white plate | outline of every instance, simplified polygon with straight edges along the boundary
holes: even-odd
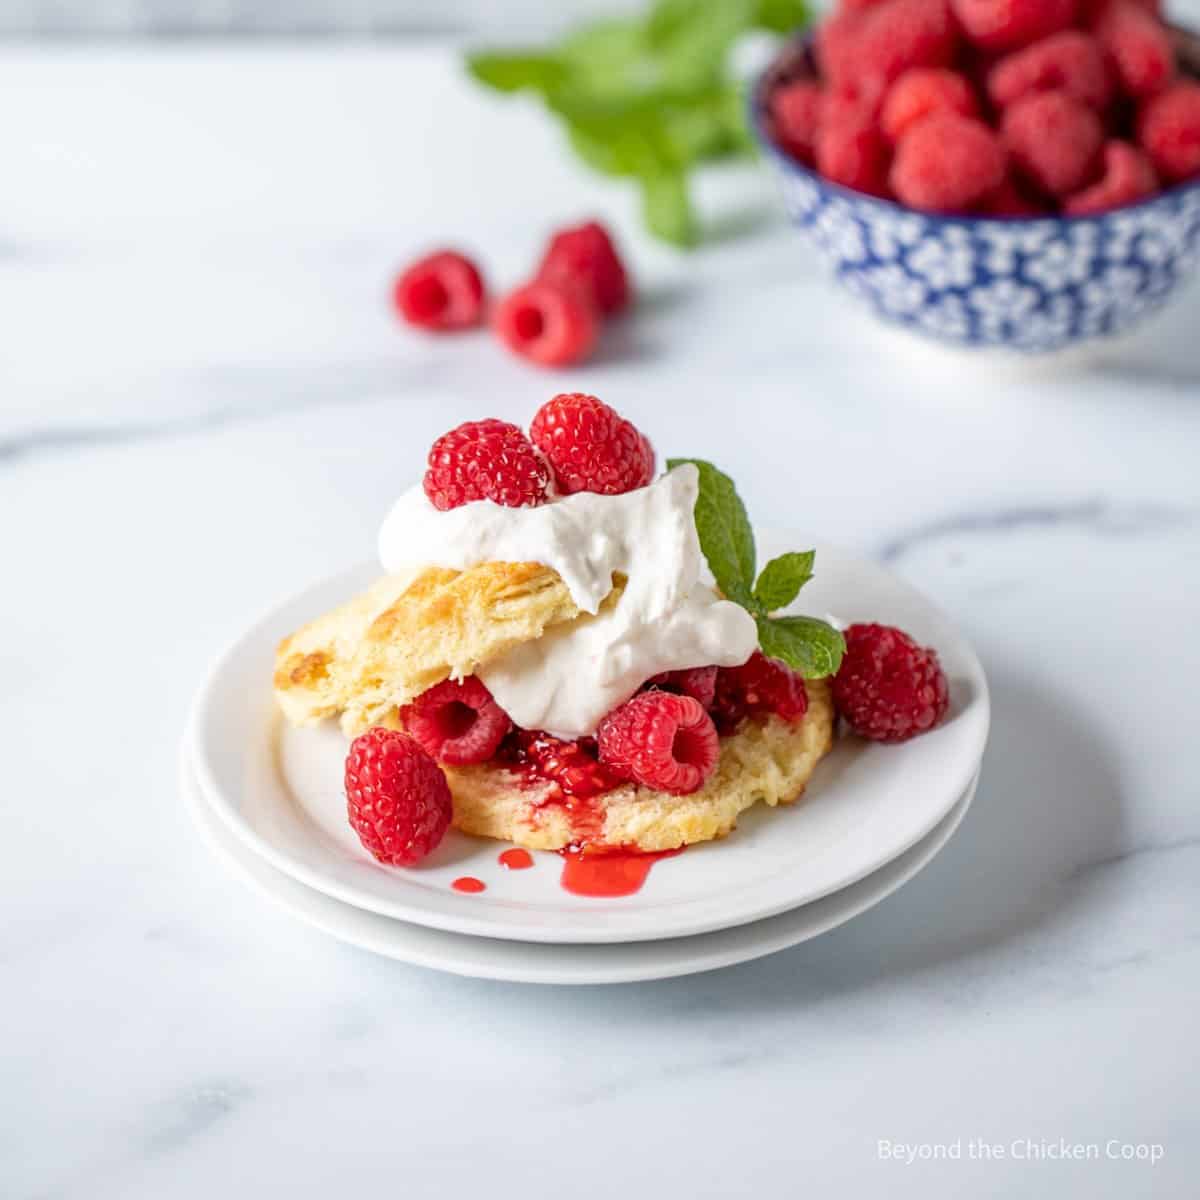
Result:
[[[311,889],[267,864],[230,831],[203,797],[185,753],[181,773],[184,795],[205,841],[241,879],[298,918],[347,943],[402,962],[471,977],[537,984],[609,984],[660,979],[708,971],[761,957],[821,935],[877,904],[922,870],[951,838],[973,800],[977,780],[926,838],[876,872],[832,896],[784,914],[736,928],[691,937],[616,945],[553,945],[466,936],[412,925],[360,909]]]
[[[377,572],[366,566],[319,584],[258,621],[219,659],[196,704],[191,740],[196,776],[215,812],[253,852],[308,886],[372,912],[427,926],[481,936],[552,942],[622,942],[693,935],[755,921],[806,904],[852,884],[917,844],[959,800],[979,768],[989,725],[989,699],[983,671],[973,650],[945,617],[917,592],[876,565],[832,547],[818,547],[816,577],[802,594],[806,610],[850,621],[869,619],[898,625],[938,651],[951,683],[951,711],[943,726],[902,746],[879,746],[846,737],[818,768],[802,804],[777,811],[758,806],[742,817],[735,834],[719,843],[702,844],[655,866],[644,888],[634,896],[601,900],[571,895],[560,888],[556,856],[538,855],[538,869],[508,874],[496,863],[501,844],[451,833],[430,859],[408,870],[383,867],[366,855],[346,821],[342,781],[345,741],[332,723],[320,729],[292,729],[277,714],[269,685],[275,647],[284,635],[368,585]],[[805,536],[760,536],[761,560],[788,547],[813,545]],[[489,890],[479,895],[460,895],[449,884],[463,874],[483,879]]]

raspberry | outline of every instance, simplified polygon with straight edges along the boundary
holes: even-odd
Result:
[[[880,122],[884,133],[893,144],[915,123],[934,112],[947,111],[970,117],[977,115],[979,106],[968,79],[953,70],[934,68],[914,68],[902,75],[892,86],[885,99]]]
[[[417,261],[400,274],[394,284],[393,295],[395,306],[404,320],[413,325],[433,330],[458,330],[478,324],[483,313],[484,285],[478,268],[465,256],[454,251],[446,250],[429,255]]]
[[[714,702],[718,669],[715,665],[664,672],[653,677],[648,682],[646,686],[693,697],[707,710]]]
[[[1110,58],[1123,89],[1133,97],[1146,97],[1162,91],[1175,75],[1175,55],[1169,34],[1161,21],[1141,7],[1126,0],[1115,0],[1100,11],[1094,26],[1095,35]]]
[[[990,51],[1004,51],[1022,47],[1070,27],[1076,16],[1076,0],[951,0],[955,14],[967,36],[975,45]]]
[[[713,721],[696,698],[660,691],[649,691],[636,695],[605,718],[596,732],[601,762],[647,787],[674,794],[689,794],[698,790],[716,769],[719,756],[719,740]]]
[[[377,727],[353,740],[345,763],[345,784],[349,820],[365,848],[381,863],[408,867],[428,855],[440,843],[452,819],[452,798],[444,773],[414,739],[405,734]]]
[[[538,505],[546,500],[550,479],[550,470],[518,426],[493,419],[483,421],[463,423],[435,441],[428,455],[424,486],[425,494],[438,510],[447,511],[472,501],[488,500],[506,507],[521,507]]]
[[[807,691],[802,677],[782,663],[756,651],[746,663],[738,667],[719,669],[717,674],[713,712],[716,723],[722,733],[732,733],[745,716],[776,714],[792,724],[800,720],[807,714],[808,702]]]
[[[849,113],[838,117],[828,116],[821,128],[817,139],[816,158],[818,170],[828,179],[845,187],[876,196],[885,196],[888,159],[888,149],[881,132],[872,117]]]
[[[820,124],[824,95],[820,85],[810,80],[801,80],[776,89],[770,99],[770,109],[775,137],[779,144],[798,160],[811,165],[815,159],[816,140]]]
[[[499,337],[514,353],[545,366],[562,366],[583,360],[593,351],[599,330],[599,322],[587,295],[581,288],[545,280],[536,280],[513,291],[500,302],[493,319],[494,329]]]
[[[998,217],[1034,217],[1046,215],[1053,210],[1026,195],[1009,175],[993,194],[984,201],[979,210],[986,215]]]
[[[882,0],[860,11],[842,12],[825,23],[818,36],[818,56],[823,76],[837,88],[848,88],[859,94],[870,93],[880,98],[887,86],[910,68],[947,66],[954,60],[958,42],[958,33],[951,16],[948,0]]]
[[[1104,147],[1105,173],[1098,183],[1066,199],[1063,211],[1074,216],[1100,212],[1135,202],[1154,193],[1158,187],[1158,180],[1152,164],[1143,152],[1123,141],[1111,140]]]
[[[654,452],[648,441],[633,424],[593,396],[580,393],[567,393],[556,396],[539,409],[531,424],[530,437],[552,466],[559,491],[565,494],[586,491],[607,495],[621,494],[648,485],[654,474]]]
[[[613,315],[627,308],[630,302],[630,289],[626,271],[607,230],[595,221],[557,232],[550,241],[537,272],[537,278],[546,282],[577,288],[584,292],[595,309],[606,316]]]
[[[1000,187],[1005,177],[1006,163],[1005,149],[997,135],[980,121],[950,112],[939,112],[931,115],[908,130],[899,143],[890,176],[891,187],[898,199],[911,207],[934,212],[965,212]]]
[[[1085,186],[1094,178],[1105,136],[1101,118],[1092,110],[1063,91],[1046,91],[1026,96],[1006,109],[1002,121],[1003,137],[1013,161],[1031,182],[1045,192],[1058,196],[1067,195]]]
[[[465,765],[484,762],[492,758],[511,726],[511,720],[495,701],[486,686],[475,675],[459,681],[446,680],[430,689],[399,710],[399,718],[406,731],[437,761],[450,765]]]
[[[988,94],[994,105],[1004,107],[1032,92],[1059,89],[1094,108],[1104,109],[1112,99],[1113,84],[1102,48],[1097,40],[1082,32],[1071,30],[1056,34],[1002,59],[990,71],[987,82]]]
[[[909,636],[899,630],[876,624],[857,624],[845,631],[846,653],[833,685],[835,708],[855,732],[863,737],[882,742],[902,742],[929,730],[941,720],[948,708],[948,685],[935,651],[918,646]]]
[[[1163,177],[1173,182],[1179,182],[1200,174],[1200,83],[1180,82],[1147,103],[1141,113],[1138,124],[1139,141]]]

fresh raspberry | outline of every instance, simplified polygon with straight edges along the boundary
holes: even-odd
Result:
[[[1064,212],[1073,215],[1083,215],[1105,211],[1135,202],[1152,194],[1158,189],[1158,181],[1153,165],[1142,151],[1123,141],[1111,140],[1104,147],[1105,172],[1099,182],[1067,199],[1064,204]]]
[[[911,207],[931,212],[965,212],[998,189],[1005,178],[1006,158],[1004,147],[997,135],[979,120],[949,112],[936,112],[910,128],[900,140],[890,176],[892,190],[901,202]]]
[[[448,765],[465,765],[484,762],[492,758],[511,726],[511,720],[495,701],[488,689],[476,676],[457,681],[447,680],[429,689],[399,711],[399,718],[404,728],[435,760]]]
[[[915,68],[906,72],[892,85],[885,99],[881,116],[881,125],[884,133],[893,144],[914,124],[932,113],[946,111],[969,117],[978,115],[978,102],[969,81],[957,71],[941,68]]]
[[[417,741],[403,733],[376,727],[352,741],[344,769],[349,821],[366,849],[380,862],[397,866],[410,866],[429,854],[441,842],[452,817],[452,795],[443,772]]]
[[[860,11],[842,12],[825,22],[818,34],[818,58],[823,77],[837,90],[848,89],[860,95],[881,99],[885,88],[910,68],[947,66],[953,61],[958,43],[958,31],[952,19],[948,0],[883,0]]]
[[[1003,138],[1014,163],[1028,180],[1043,191],[1056,196],[1068,195],[1085,186],[1095,178],[1105,137],[1104,125],[1095,111],[1063,91],[1047,91],[1028,95],[1005,109],[1002,121]]]
[[[581,287],[543,280],[535,280],[509,293],[498,305],[493,321],[495,332],[514,353],[545,366],[562,366],[581,361],[591,354],[598,336],[600,323],[588,296]]]
[[[719,740],[713,721],[700,703],[692,697],[661,691],[649,691],[638,694],[607,716],[598,728],[597,737],[601,762],[644,786],[673,794],[689,794],[698,790],[716,769],[719,757]]]
[[[550,470],[518,426],[493,419],[461,424],[435,441],[428,455],[424,486],[425,493],[437,509],[447,511],[472,501],[487,500],[506,507],[534,506],[546,501],[550,478]]]
[[[718,669],[712,712],[718,728],[722,733],[732,733],[745,716],[777,715],[792,724],[800,720],[807,714],[808,698],[803,678],[780,661],[771,659],[757,651],[742,666]]]
[[[988,51],[1007,51],[1025,46],[1070,27],[1076,16],[1077,0],[951,0],[957,18],[968,38],[976,45]]]
[[[816,153],[817,168],[822,175],[833,182],[854,190],[877,196],[885,196],[888,161],[888,147],[878,126],[872,117],[852,113],[841,117],[827,116],[819,132]]]
[[[1200,174],[1200,84],[1188,81],[1178,83],[1149,101],[1142,110],[1138,124],[1139,140],[1161,175],[1172,182],[1181,182]]]
[[[836,709],[855,732],[864,737],[881,742],[902,742],[929,730],[941,720],[948,708],[948,685],[935,651],[918,646],[909,636],[897,629],[876,624],[857,624],[845,630],[846,652],[832,688]]]
[[[614,315],[628,307],[631,297],[628,276],[609,233],[601,224],[593,221],[576,227],[561,230],[552,237],[537,272],[537,278],[546,282],[578,288],[586,294],[595,309],[606,316]]]
[[[417,261],[400,274],[394,284],[393,295],[395,306],[404,320],[413,325],[433,330],[457,330],[477,325],[482,317],[484,302],[484,286],[480,272],[472,261],[458,252],[447,250],[429,255]]]
[[[1053,210],[1043,203],[1027,195],[1010,175],[1006,177],[1000,187],[980,205],[979,211],[988,216],[1018,218],[1036,217],[1052,214]]]
[[[810,165],[815,161],[816,142],[824,99],[823,88],[812,80],[801,80],[780,87],[771,95],[769,104],[775,138],[779,145],[799,161]]]
[[[567,393],[556,396],[539,409],[531,423],[530,438],[551,465],[559,492],[566,494],[588,491],[606,495],[622,494],[647,485],[654,474],[654,452],[648,441],[633,424],[593,396],[580,393]]]
[[[1175,74],[1176,66],[1175,52],[1168,31],[1157,17],[1128,0],[1115,0],[1100,11],[1093,28],[1096,37],[1108,55],[1125,92],[1134,97],[1142,98],[1156,94],[1168,86]]]
[[[715,665],[664,672],[651,678],[646,686],[693,697],[707,710],[714,702],[718,669]]]
[[[1005,57],[995,64],[989,73],[987,81],[988,94],[993,104],[1001,109],[1033,91],[1061,90],[1093,108],[1104,109],[1113,97],[1113,82],[1100,42],[1081,31],[1069,30],[1054,35]]]

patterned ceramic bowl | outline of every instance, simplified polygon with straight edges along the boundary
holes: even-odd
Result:
[[[883,319],[964,347],[1003,347],[1030,353],[1044,352],[1127,330],[1164,304],[1200,261],[1200,179],[1192,180],[1141,203],[1095,216],[1032,218],[947,217],[931,215],[845,189],[790,158],[772,140],[765,114],[765,98],[780,81],[813,74],[809,47],[802,41],[790,44],[759,81],[751,98],[751,125],[779,177],[792,221],[809,237],[845,287],[868,302]]]

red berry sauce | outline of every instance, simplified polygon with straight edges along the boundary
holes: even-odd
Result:
[[[534,861],[531,855],[525,850],[521,848],[513,848],[500,853],[498,857],[499,863],[508,870],[524,870],[533,867]]]
[[[654,863],[664,858],[674,857],[683,852],[684,847],[671,850],[649,853],[626,847],[602,848],[591,847],[583,851],[567,849],[560,852],[564,860],[561,882],[563,889],[575,895],[593,897],[619,897],[635,894],[642,888]]]
[[[470,876],[464,876],[456,879],[452,882],[451,887],[457,891],[470,894],[475,894],[480,893],[486,890],[486,884],[478,878]]]
[[[605,814],[595,800],[625,782],[599,762],[594,738],[586,738],[573,741],[563,741],[543,732],[516,729],[503,741],[495,760],[523,779],[523,787],[539,787],[549,782],[552,786],[545,797],[538,801],[538,807],[557,806],[566,812],[576,842],[601,841]]]

